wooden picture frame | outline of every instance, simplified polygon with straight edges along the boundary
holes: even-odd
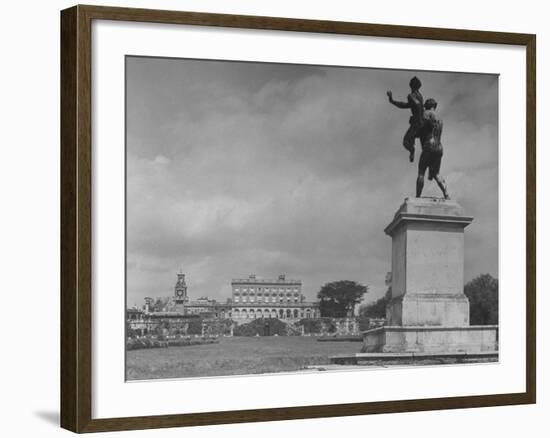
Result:
[[[298,419],[508,405],[535,403],[536,397],[536,230],[536,159],[535,155],[536,121],[536,82],[535,71],[536,35],[526,34],[310,20],[267,17],[88,6],[79,6],[61,11],[61,427],[76,432],[91,432]],[[91,76],[92,62],[92,20],[107,20],[286,31],[448,41],[517,45],[526,47],[526,121],[527,184],[526,289],[526,391],[519,393],[360,403],[168,415],[92,419],[92,412],[92,221],[92,160],[91,151],[92,111]]]

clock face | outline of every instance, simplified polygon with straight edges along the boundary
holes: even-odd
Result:
[[[183,290],[177,290],[177,292],[176,290],[177,296],[181,297],[183,294]]]

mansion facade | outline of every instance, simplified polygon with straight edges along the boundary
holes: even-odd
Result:
[[[231,283],[232,290],[231,305],[231,318],[239,322],[257,318],[276,318],[284,320],[297,320],[307,318],[316,318],[320,316],[318,302],[307,302],[302,292],[302,284],[301,280],[286,279],[285,275],[281,275],[276,279],[268,279],[258,278],[253,274],[247,278],[241,279],[233,279]]]

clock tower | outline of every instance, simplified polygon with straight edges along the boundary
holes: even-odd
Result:
[[[174,300],[176,304],[183,304],[188,302],[187,289],[185,278],[185,274],[179,273],[177,276],[177,281],[174,290]]]

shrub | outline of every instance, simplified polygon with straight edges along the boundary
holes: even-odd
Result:
[[[190,319],[188,325],[187,334],[194,335],[198,335],[202,334],[202,325],[203,321],[200,317],[196,319]]]
[[[310,318],[302,319],[295,324],[298,326],[304,326],[304,333],[308,334],[327,333],[334,333],[336,330],[336,326],[334,323],[333,318],[327,317],[322,317],[318,318]]]
[[[279,336],[287,336],[296,334],[300,334],[298,330],[290,327],[289,325],[276,318],[260,318],[252,320],[250,322],[234,327],[234,336],[255,336],[257,335],[262,336],[268,332],[270,336],[278,335]]]

